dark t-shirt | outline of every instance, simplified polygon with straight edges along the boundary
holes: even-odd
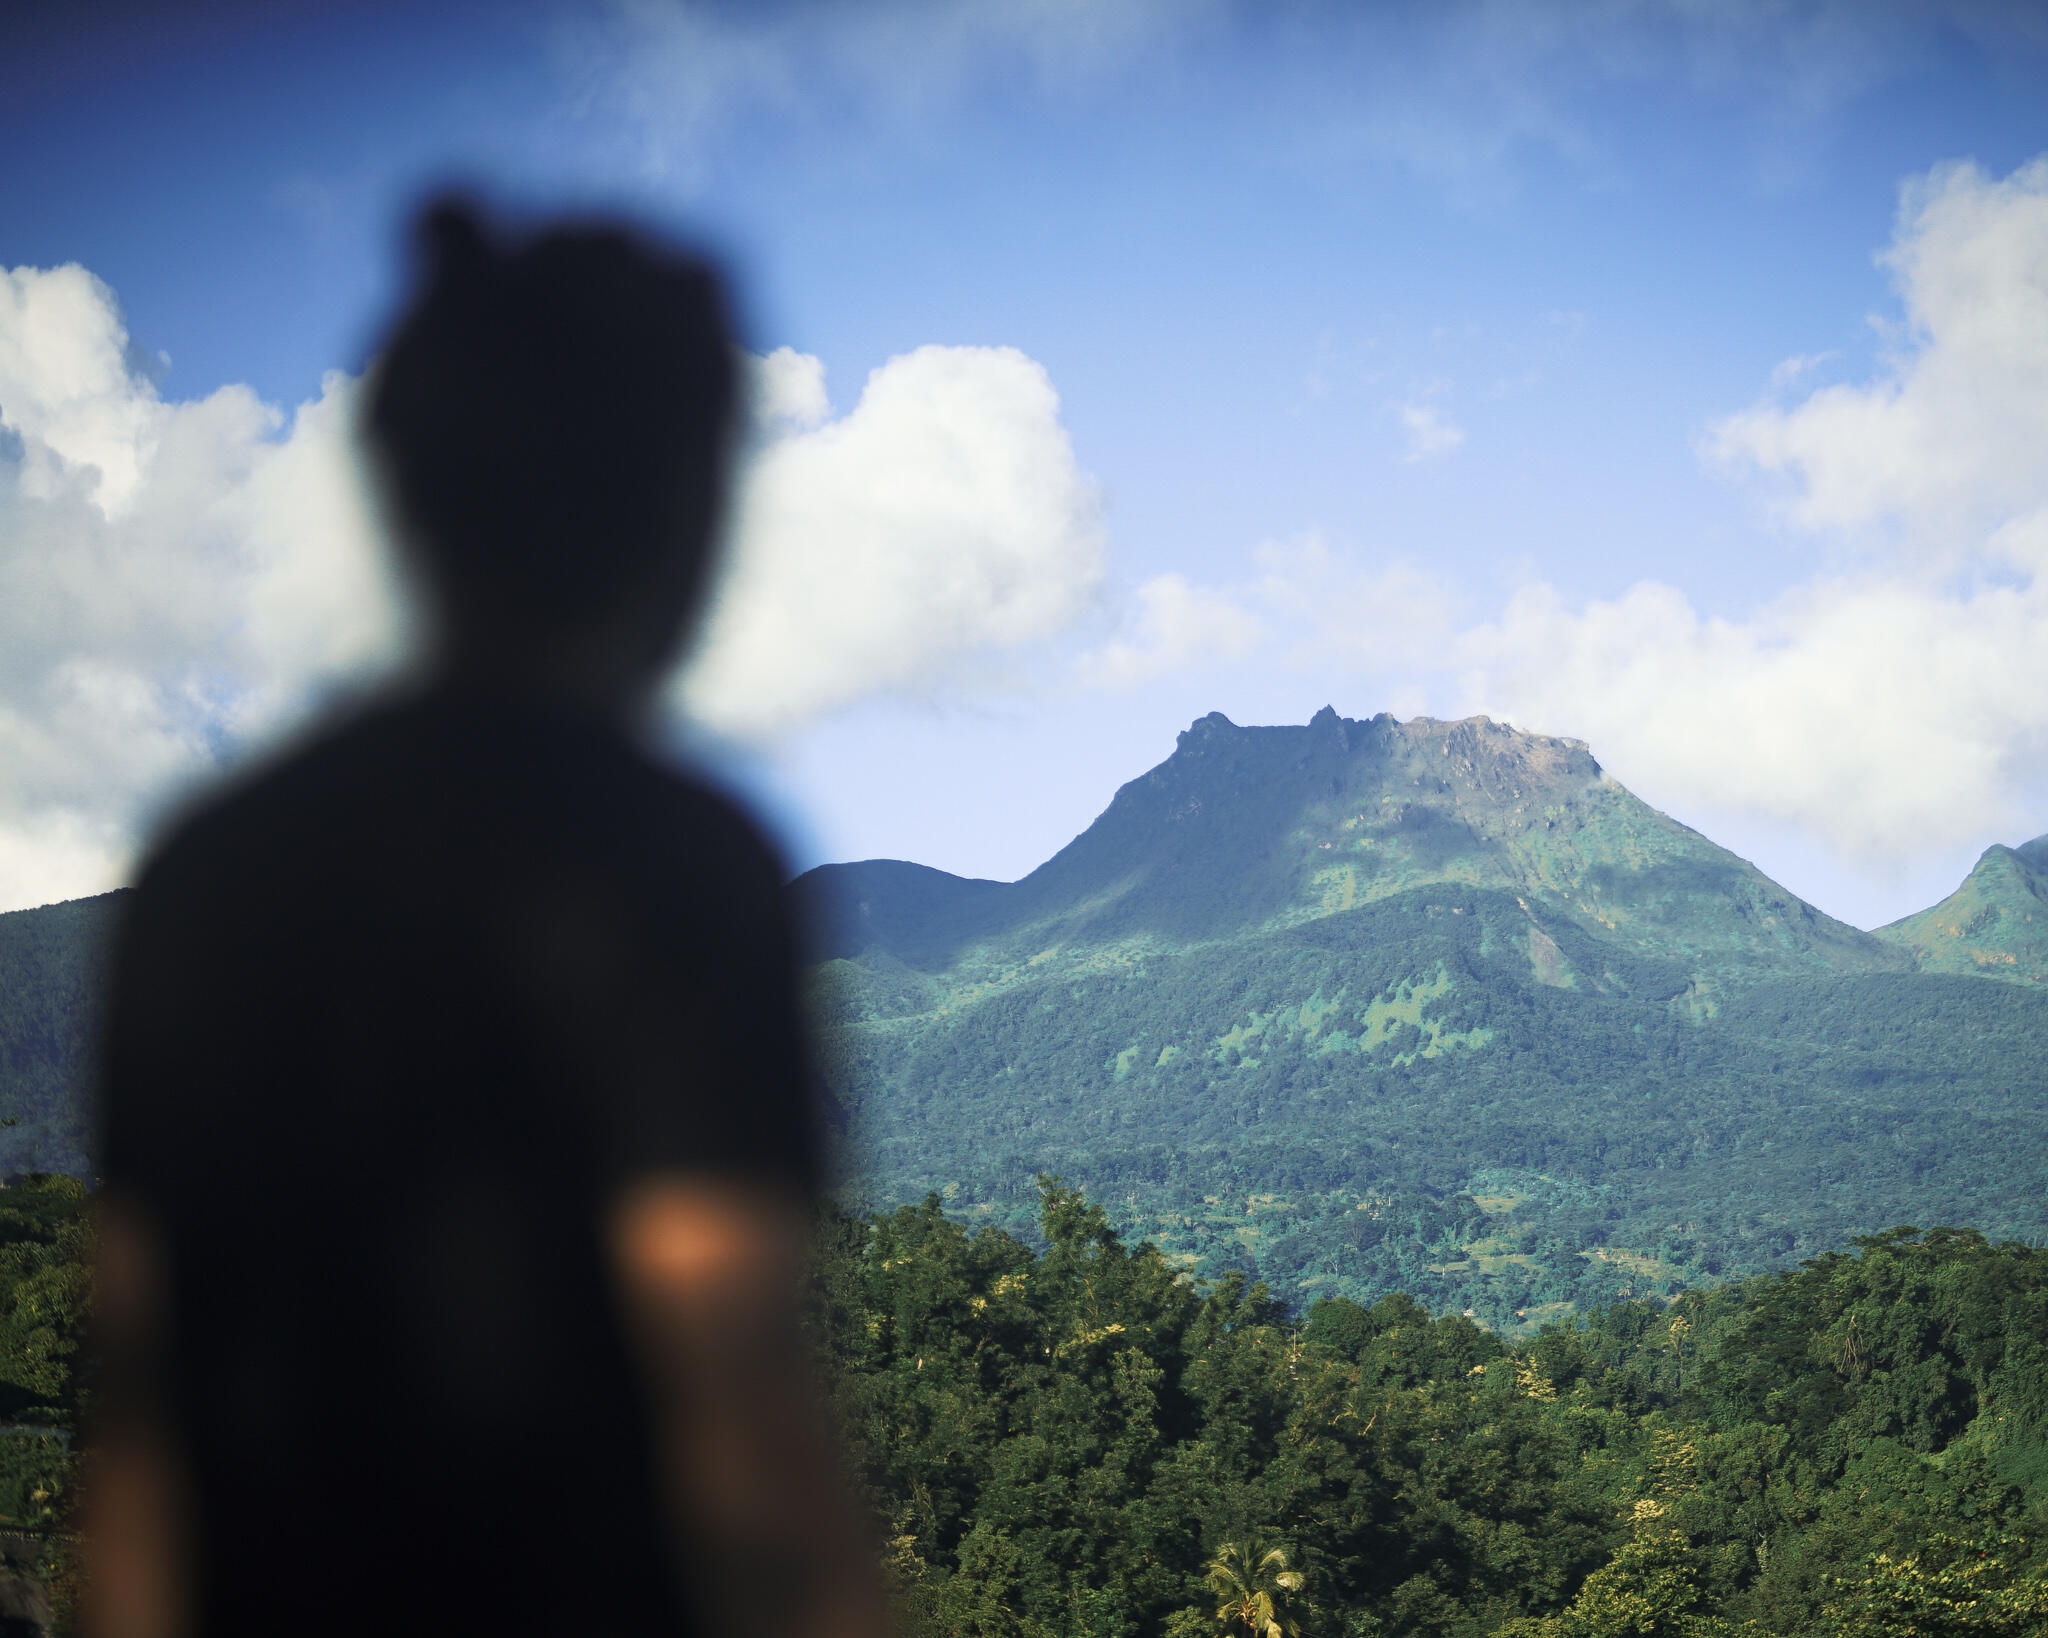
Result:
[[[603,1207],[632,1178],[663,1170],[739,1174],[810,1190],[816,1161],[777,857],[728,800],[652,762],[591,718],[498,701],[432,697],[385,707],[331,734],[179,827],[147,867],[126,917],[117,957],[104,1101],[103,1176],[162,1232],[172,1320],[160,1392],[193,1478],[198,1632],[676,1632],[688,1624],[669,1562],[645,1392],[628,1356],[600,1242]]]

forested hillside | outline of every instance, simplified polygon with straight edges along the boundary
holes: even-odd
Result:
[[[100,1014],[101,960],[122,893],[109,894],[0,915],[0,1121],[0,1176],[42,1171],[91,1176],[88,1154],[90,1061]]]
[[[1280,1598],[1305,1638],[2036,1638],[2048,1629],[2048,1252],[1957,1229],[1895,1229],[1782,1274],[1595,1310],[1517,1342],[1394,1293],[1367,1306],[1335,1298],[1292,1312],[1239,1274],[1193,1283],[1153,1246],[1127,1243],[1084,1195],[1044,1178],[1028,1235],[965,1226],[936,1198],[879,1215],[821,1217],[808,1268],[807,1329],[903,1614],[905,1638],[1218,1638],[1206,1569],[1222,1555]],[[40,1177],[0,1191],[0,1523],[41,1550],[25,1559],[65,1631],[77,1592],[69,1550],[88,1248],[78,1183]],[[1274,1547],[1303,1581],[1292,1592],[1252,1572]]]
[[[1244,729],[1208,716],[1056,858],[1018,883],[975,882],[891,860],[822,869],[796,885],[820,932],[812,992],[863,1198],[884,1205],[938,1190],[954,1212],[1013,1227],[1029,1220],[1036,1170],[1058,1169],[1189,1269],[1258,1273],[1291,1299],[1403,1291],[1514,1331],[1578,1307],[1785,1266],[1898,1220],[1975,1222],[1994,1235],[2048,1238],[2048,947],[2038,946],[2034,870],[2044,844],[1992,849],[1960,899],[1876,936],[1840,924],[1615,784],[1582,745],[1486,723],[1350,721],[1328,711],[1304,727]]]
[[[1661,1301],[1615,1304],[1518,1344],[1400,1296],[1314,1304],[1299,1323],[1241,1276],[1197,1289],[1151,1246],[1130,1247],[1083,1196],[1048,1182],[1034,1246],[998,1230],[967,1230],[934,1198],[872,1220],[831,1224],[815,1262],[816,1330],[915,1638],[1208,1638],[1217,1628],[1202,1571],[1226,1547],[1280,1547],[1305,1584],[1276,1591],[1314,1638],[1620,1638],[1624,1635],[1951,1635],[2022,1638],[2048,1631],[2048,1252],[1956,1230],[1893,1230],[1789,1272]]]
[[[1937,905],[1878,930],[1879,936],[1912,950],[1924,970],[1961,972],[2037,985],[2048,984],[2048,835],[2016,848],[1995,845],[1986,850],[1961,887]]]
[[[1327,710],[1306,726],[1242,729],[1213,714],[1192,725],[1167,761],[1124,787],[1084,835],[1019,883],[968,881],[897,860],[824,868],[792,887],[817,941],[810,983],[829,1088],[850,1141],[849,1200],[882,1208],[937,1192],[963,1219],[1024,1230],[1036,1211],[1035,1174],[1057,1169],[1186,1270],[1257,1275],[1292,1302],[1400,1291],[1517,1334],[1572,1310],[1786,1266],[1898,1221],[1970,1222],[1993,1236],[2048,1239],[2048,840],[1990,851],[1949,900],[1872,935],[1837,922],[1616,784],[1584,745],[1485,722],[1349,720]],[[0,916],[0,1119],[0,1175],[51,1169],[89,1178],[86,1101],[100,953],[119,895]]]

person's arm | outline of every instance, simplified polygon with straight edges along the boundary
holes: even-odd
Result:
[[[96,1241],[94,1341],[103,1378],[87,1458],[84,1516],[87,1573],[81,1617],[86,1638],[177,1638],[186,1628],[181,1467],[154,1402],[154,1356],[161,1334],[162,1281],[156,1242],[135,1214],[104,1198],[95,1211]]]
[[[677,1173],[651,1176],[627,1187],[612,1206],[608,1228],[615,1276],[652,1385],[667,1477],[680,1528],[678,1550],[698,1565],[704,1549],[724,1568],[711,1579],[739,1606],[718,1612],[717,1626],[783,1638],[886,1638],[889,1628],[879,1574],[839,1469],[796,1328],[797,1284],[803,1222],[796,1201],[782,1189],[727,1178]]]

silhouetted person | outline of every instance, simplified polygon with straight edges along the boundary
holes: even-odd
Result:
[[[500,244],[465,206],[444,201],[422,222],[423,283],[366,385],[366,429],[438,639],[423,674],[177,825],[146,864],[119,943],[104,1086],[101,1466],[91,1482],[91,1623],[101,1634],[666,1633],[714,1628],[863,1637],[879,1629],[877,1597],[805,1390],[794,1323],[793,1258],[817,1167],[778,858],[730,802],[644,753],[635,734],[698,609],[717,528],[736,411],[736,361],[718,281],[704,265],[610,226],[571,226]]]

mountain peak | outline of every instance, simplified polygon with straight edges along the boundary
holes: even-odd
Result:
[[[1344,717],[1327,705],[1304,725],[1240,726],[1219,711],[1195,719],[1165,761],[1123,786],[1095,822],[1043,866],[997,893],[978,893],[947,920],[960,944],[990,940],[1033,953],[1100,947],[1132,938],[1211,939],[1310,922],[1418,889],[1493,890],[1517,901],[1569,917],[1594,938],[1703,972],[1730,963],[1774,970],[1902,968],[1910,957],[1825,916],[1706,838],[1646,806],[1605,773],[1583,740],[1536,734],[1480,716],[1457,720]],[[862,893],[878,877],[862,866]]]
[[[2048,984],[2048,835],[2014,847],[1994,844],[1986,849],[1959,888],[1934,906],[1879,929],[1877,936],[1913,951],[1924,970],[1975,974],[2031,984]]]
[[[1220,711],[1212,711],[1194,721],[1187,730],[1182,731],[1177,739],[1177,749],[1185,748],[1191,744],[1200,744],[1218,735],[1239,732],[1237,725]]]

